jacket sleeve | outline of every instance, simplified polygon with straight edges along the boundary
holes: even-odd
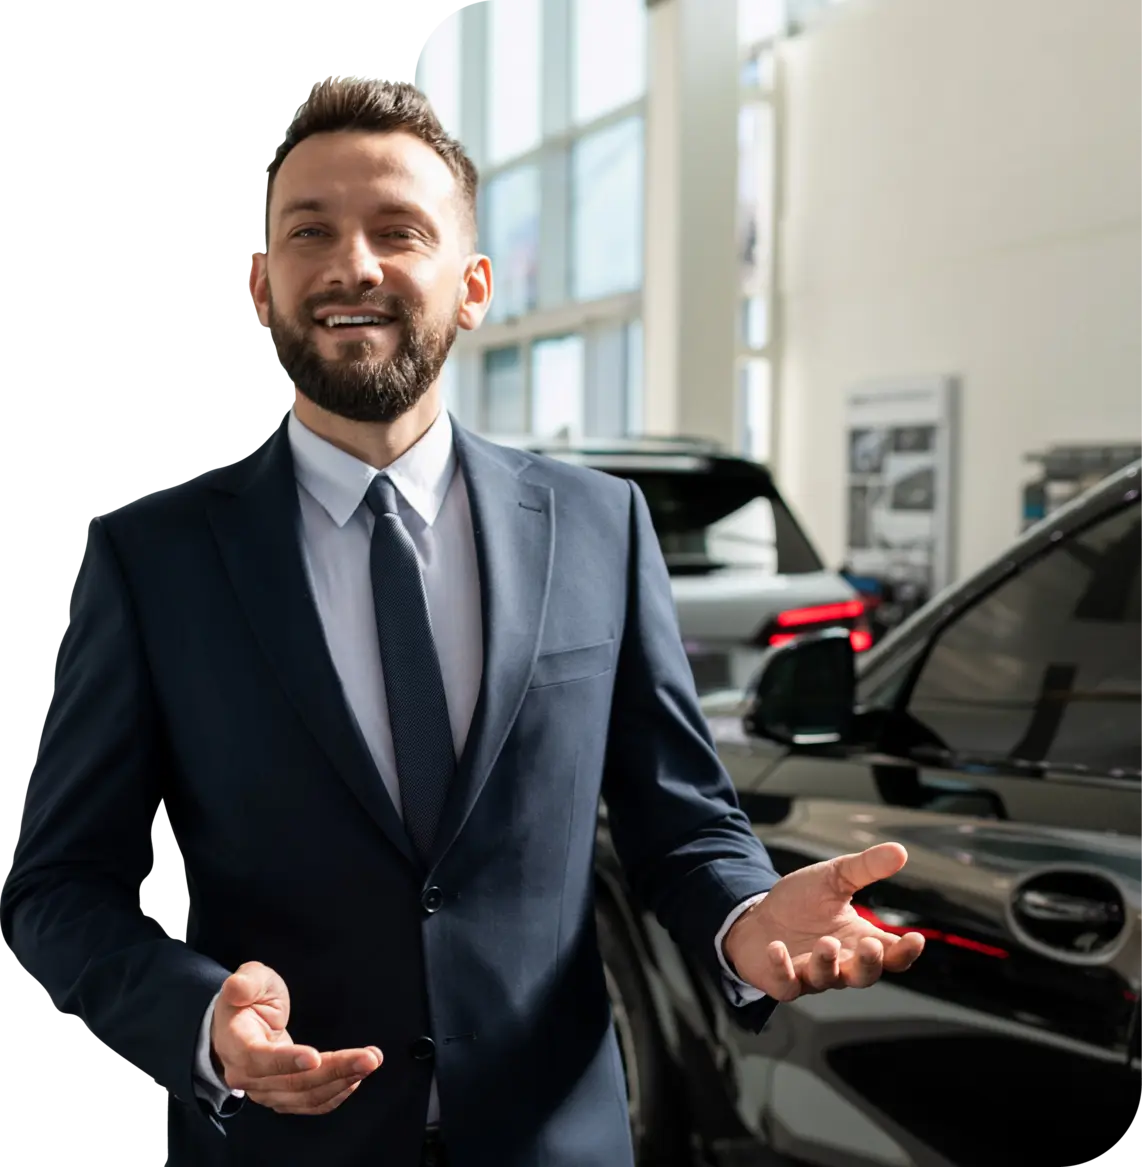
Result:
[[[46,989],[58,1010],[79,1016],[97,1037],[205,1118],[193,1087],[193,1067],[201,1017],[228,974],[223,967],[169,936],[140,909],[139,888],[152,866],[151,828],[165,780],[163,737],[143,650],[124,576],[103,523],[94,519],[71,603],[70,621],[58,655],[54,691],[29,785],[13,864],[0,897],[0,928],[18,960]]]
[[[779,877],[739,806],[732,781],[718,757],[700,706],[679,629],[668,573],[642,492],[631,482],[631,518],[627,607],[613,698],[603,790],[611,836],[638,903],[653,912],[679,945],[705,968],[716,986],[724,980],[714,940],[737,905],[774,885]],[[740,1024],[759,1032],[776,1004],[768,998],[733,1010]]]

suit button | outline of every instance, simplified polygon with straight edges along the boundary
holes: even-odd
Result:
[[[422,907],[426,913],[432,914],[440,910],[444,903],[444,895],[442,891],[439,887],[433,886],[425,890],[422,896]]]
[[[430,1061],[434,1059],[435,1051],[435,1044],[432,1038],[426,1036],[422,1036],[414,1041],[410,1048],[410,1053],[413,1059],[419,1061]]]

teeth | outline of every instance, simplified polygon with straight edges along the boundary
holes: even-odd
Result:
[[[371,316],[357,316],[337,315],[328,317],[323,322],[329,327],[333,327],[339,325],[371,325],[380,324],[381,320],[377,317]]]

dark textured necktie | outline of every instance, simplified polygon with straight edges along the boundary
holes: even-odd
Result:
[[[405,827],[421,858],[428,859],[445,797],[457,766],[442,674],[431,629],[426,592],[415,546],[398,513],[395,488],[385,475],[375,475],[364,498],[375,517],[370,552],[370,564],[383,675]]]

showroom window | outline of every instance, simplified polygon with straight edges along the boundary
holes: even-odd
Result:
[[[572,182],[573,296],[586,300],[637,289],[641,282],[642,266],[643,154],[642,117],[633,117],[581,138],[575,145]]]
[[[487,76],[496,80],[487,88],[487,107],[488,111],[486,165],[493,166],[526,153],[538,145],[540,140],[540,93],[542,0],[492,0],[488,5],[487,56]]]
[[[641,99],[646,88],[646,19],[645,0],[572,0],[573,20],[572,38],[574,46],[573,120],[581,126]]]
[[[521,355],[518,347],[485,350],[483,354],[483,416],[478,420],[482,428],[491,434],[516,435],[526,433],[528,428],[528,413]]]
[[[538,261],[540,234],[540,177],[538,165],[524,164],[498,174],[483,187],[480,220],[484,247],[494,257],[494,294],[488,319],[500,320],[524,315],[536,307],[538,292]]]
[[[530,431],[540,436],[552,436],[563,433],[576,437],[582,433],[584,415],[584,340],[580,334],[554,338],[545,338],[534,343],[531,348],[532,366],[532,413]]]
[[[641,304],[644,245],[644,114],[647,76],[645,0],[488,0],[453,13],[431,37],[418,64],[417,81],[434,105],[456,107],[457,135],[481,170],[480,249],[492,259],[494,293],[489,315],[480,329],[459,334],[449,364],[455,413],[465,424],[518,432],[579,432],[592,436],[619,436],[639,430],[643,414]]]
[[[985,758],[1012,758],[1064,767],[1085,767],[1102,775],[1120,769],[1136,775],[1142,765],[1140,636],[1139,561],[1142,554],[1139,505],[1131,505],[1055,546],[971,607],[938,636],[918,677],[909,701],[909,714],[929,730],[950,750]]]

